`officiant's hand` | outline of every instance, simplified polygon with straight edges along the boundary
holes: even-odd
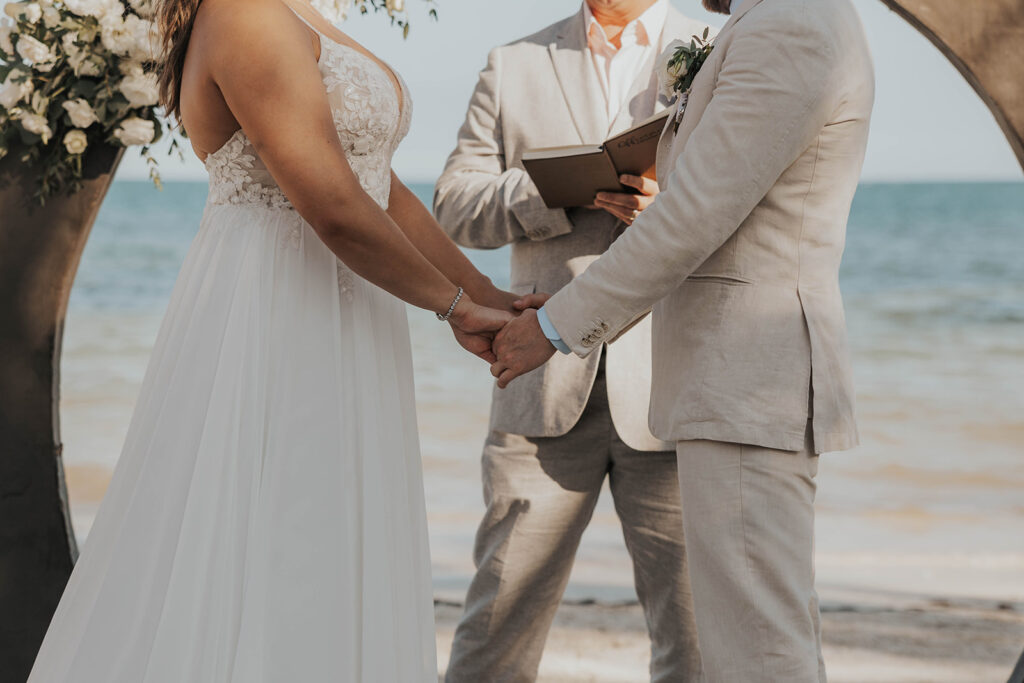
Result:
[[[531,308],[526,310],[518,317],[508,323],[498,334],[494,341],[493,350],[497,357],[491,368],[491,372],[498,380],[498,386],[503,389],[517,377],[539,367],[549,360],[556,350],[550,341],[545,336],[538,320],[536,310]]]
[[[620,176],[620,182],[624,185],[635,188],[641,194],[632,194],[612,192],[599,192],[596,196],[594,204],[597,208],[602,209],[623,221],[628,225],[632,225],[641,212],[651,205],[660,190],[657,181],[648,178],[624,174]]]
[[[498,359],[492,348],[496,334],[510,321],[514,319],[514,315],[507,310],[500,310],[481,305],[471,301],[464,300],[459,302],[449,321],[457,341],[463,348],[489,363],[493,364]]]

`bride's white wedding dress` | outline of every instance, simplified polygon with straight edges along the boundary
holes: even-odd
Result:
[[[260,161],[244,133],[238,132],[205,162],[210,176],[209,204],[170,301],[114,477],[35,663],[29,683],[398,683],[436,681],[433,607],[406,305],[347,269],[297,214]],[[321,34],[320,67],[342,145],[364,189],[383,207],[389,202],[391,157],[410,124],[409,94],[403,82],[400,93],[378,62]]]

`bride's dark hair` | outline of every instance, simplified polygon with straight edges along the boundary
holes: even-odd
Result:
[[[182,75],[188,46],[196,16],[202,0],[159,0],[157,11],[156,22],[162,34],[162,66],[159,78],[160,101],[166,111],[179,121],[181,117],[180,98]]]

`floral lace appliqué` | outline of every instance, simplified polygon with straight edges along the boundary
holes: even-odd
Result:
[[[322,34],[320,68],[332,113],[332,118],[347,159],[365,192],[384,209],[388,207],[391,185],[391,160],[399,143],[408,133],[411,121],[412,103],[404,83],[398,75],[401,92],[397,92],[390,74],[372,58],[349,46],[336,43]],[[239,130],[219,150],[208,156],[205,163],[210,179],[208,204],[251,206],[294,212],[294,208],[277,184],[243,131]],[[336,267],[339,291],[344,300],[353,301],[358,276],[338,259]],[[303,237],[303,224],[283,225],[280,240],[281,248],[300,249]]]

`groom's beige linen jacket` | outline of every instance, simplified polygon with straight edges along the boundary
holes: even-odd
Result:
[[[582,357],[627,326],[637,313],[653,305],[653,382],[650,411],[652,432],[666,441],[705,439],[793,451],[803,449],[808,417],[812,417],[815,452],[850,449],[858,441],[843,308],[838,279],[848,215],[863,163],[874,93],[873,69],[860,20],[850,0],[746,0],[718,35],[713,53],[697,76],[678,133],[667,127],[659,150],[658,169],[662,193],[600,260],[546,303],[545,312],[565,342]]]
[[[599,144],[612,132],[622,131],[665,107],[669,100],[658,97],[657,80],[652,67],[663,46],[673,39],[701,33],[707,25],[688,19],[670,6],[662,34],[646,70],[652,77],[635,83],[618,115],[609,127],[601,92],[587,46],[583,10],[527,38],[493,49],[473,95],[455,149],[437,183],[434,207],[439,222],[458,244],[473,248],[495,248],[511,243],[511,283],[514,293],[555,292],[585,270],[623,230],[625,225],[604,211],[548,209],[522,166],[520,158],[526,149],[574,144]],[[495,390],[491,413],[491,429],[533,437],[564,436],[575,425],[586,407],[597,372],[600,353],[583,360],[566,355],[523,377],[505,390]],[[650,322],[643,322],[608,348],[606,366],[609,407],[616,430],[625,443],[638,450],[671,450],[675,445],[659,441],[649,432],[647,411],[651,378]]]

